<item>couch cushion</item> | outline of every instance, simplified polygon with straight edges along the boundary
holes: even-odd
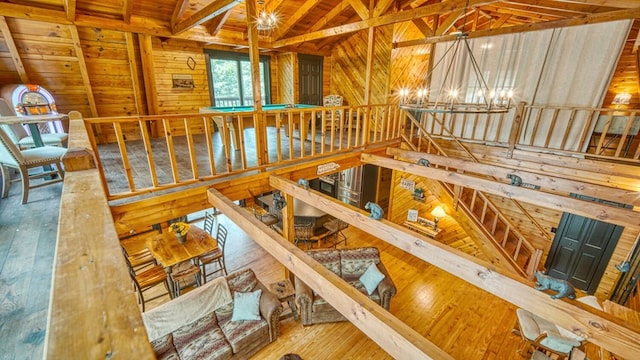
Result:
[[[227,276],[227,281],[230,289],[232,293],[237,291],[240,292],[249,292],[253,290],[257,284],[257,279],[253,271],[249,268],[232,273]]]
[[[256,321],[231,321],[230,315],[221,319],[219,323],[223,333],[233,349],[234,354],[239,352],[246,348],[250,347],[254,344],[260,342],[263,338],[269,339],[269,330],[267,321],[263,319]]]
[[[326,268],[334,273],[339,276],[341,276],[340,259],[340,251],[334,250],[330,250],[320,249],[318,250],[312,250],[306,251],[306,253],[321,264]]]
[[[262,290],[259,289],[252,292],[234,292],[234,301],[231,321],[255,321],[261,319],[259,306]]]
[[[368,294],[367,291],[364,286],[360,280],[355,280],[347,282],[351,285],[351,286],[365,295],[370,299],[378,304],[382,303],[381,302],[380,296],[378,291],[375,288],[372,294]]]
[[[368,295],[370,295],[376,290],[378,285],[386,276],[380,272],[376,264],[370,264],[366,271],[362,275],[359,279],[361,283],[362,283],[366,290]]]
[[[348,282],[351,282],[355,280],[359,280],[360,276],[364,273],[371,264],[378,264],[380,261],[379,252],[377,248],[373,247],[364,247],[366,248],[345,249],[341,251],[341,268],[342,278]]]
[[[173,342],[173,338],[172,334],[168,334],[155,340],[150,343],[158,360],[180,360],[179,356]]]
[[[210,314],[181,327],[173,332],[173,341],[181,359],[226,359],[231,358],[232,354],[231,346],[227,342],[222,331],[218,325],[216,317],[214,313]]]

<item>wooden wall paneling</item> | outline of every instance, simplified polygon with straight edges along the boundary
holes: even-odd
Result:
[[[365,82],[366,56],[366,47],[367,41],[366,32],[361,31],[356,33],[351,37],[338,45],[332,50],[331,93],[343,96],[345,102],[351,105],[364,105],[364,95],[363,91]]]
[[[12,59],[14,67],[17,72],[21,82],[26,84],[30,83],[28,75],[23,64],[19,53],[12,36],[11,32],[4,16],[0,16],[0,31],[5,41],[5,43],[11,59]]]
[[[279,54],[274,56],[277,63],[277,92],[278,96],[273,103],[279,103],[283,104],[292,103],[296,103],[295,98],[297,92],[294,86],[295,81],[294,78],[294,63],[296,55],[293,53],[289,52],[287,53]]]
[[[86,94],[89,104],[91,112],[91,117],[97,117],[99,113],[96,105],[92,87],[89,74],[85,60],[79,35],[77,29],[75,25],[69,25],[69,30],[75,51],[78,61],[79,70],[83,81]]]
[[[640,20],[636,19],[633,24],[623,48],[613,75],[610,81],[608,89],[603,100],[602,107],[609,108],[632,109],[636,109],[640,107],[640,87],[638,83],[640,76],[640,69],[638,69],[637,54],[635,47],[636,40],[640,34]],[[613,98],[620,93],[627,93],[631,95],[630,103],[626,104],[616,105],[612,104]]]
[[[0,82],[6,84],[19,83],[21,82],[19,73],[15,67],[15,64],[12,58],[12,55],[4,38],[1,31],[0,33]]]
[[[155,82],[157,97],[157,114],[192,113],[197,113],[200,107],[210,106],[210,99],[206,60],[202,45],[198,43],[173,39],[162,41],[158,38],[153,38],[153,63],[155,75]],[[182,76],[192,76],[194,88],[173,88],[173,75]],[[194,66],[192,70],[189,65]]]

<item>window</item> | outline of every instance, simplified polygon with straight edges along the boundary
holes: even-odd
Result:
[[[251,75],[251,66],[248,54],[218,51],[205,51],[209,59],[208,66],[212,104],[216,107],[225,106],[249,106],[253,104],[252,80]],[[261,84],[262,105],[271,103],[269,68],[269,56],[260,56],[259,65]]]

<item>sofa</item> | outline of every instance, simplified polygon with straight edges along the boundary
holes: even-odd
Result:
[[[256,277],[252,270],[247,268],[232,273],[225,277],[219,277],[185,294],[142,314],[148,337],[157,359],[246,359],[268,344],[276,340],[279,332],[279,320],[282,309],[281,303]]]
[[[362,247],[349,249],[326,249],[308,250],[306,253],[334,273],[375,302],[388,310],[390,305],[391,299],[396,293],[396,288],[387,270],[381,261],[378,249],[374,247]],[[296,299],[299,304],[302,322],[303,326],[319,323],[346,321],[347,319],[300,279],[295,276],[294,281],[295,285]],[[372,264],[384,277],[377,285],[370,294],[360,279]]]

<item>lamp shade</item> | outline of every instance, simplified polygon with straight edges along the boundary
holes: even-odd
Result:
[[[441,218],[447,216],[446,212],[444,210],[441,206],[437,206],[432,210],[430,214],[433,216],[437,218]]]

